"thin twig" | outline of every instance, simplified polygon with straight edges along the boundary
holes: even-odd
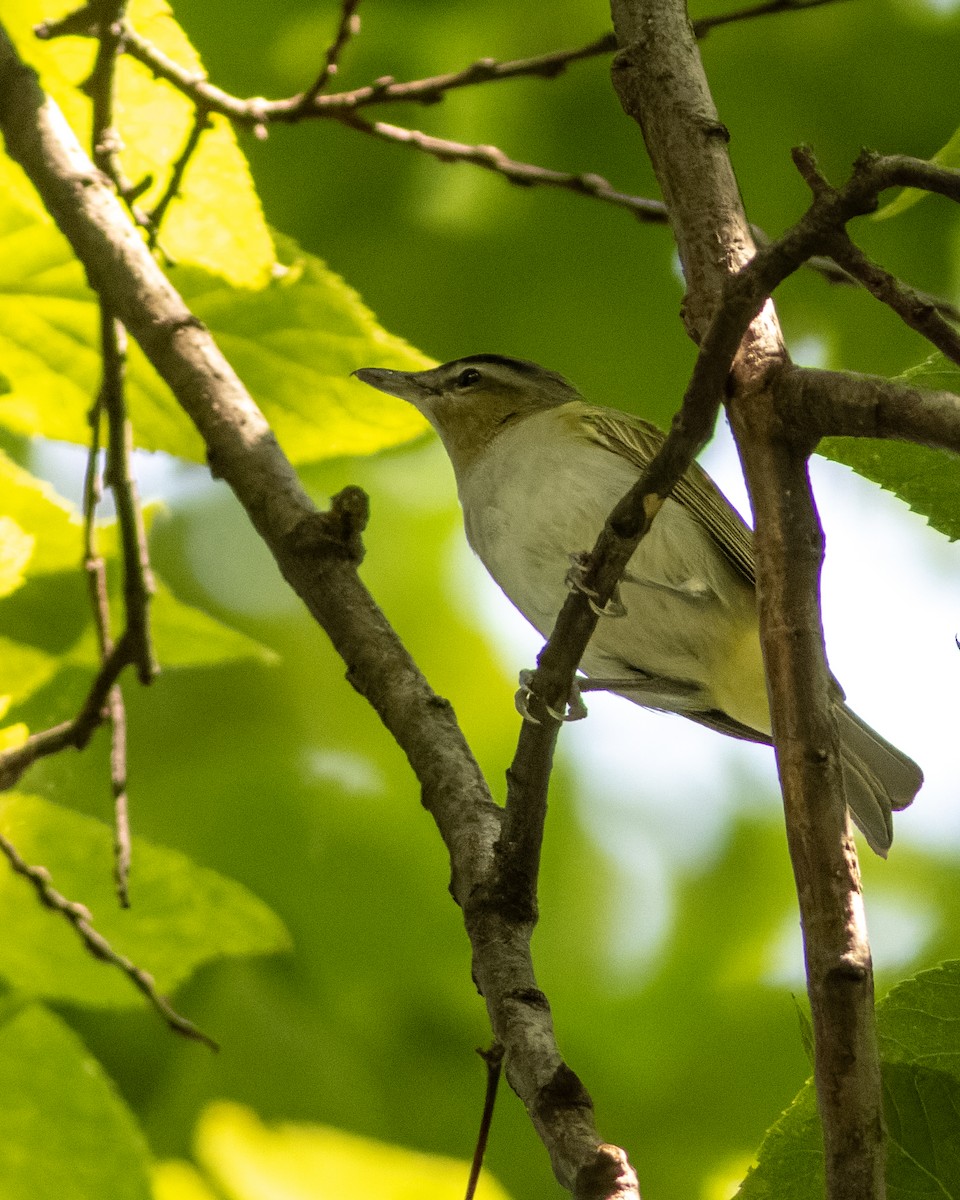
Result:
[[[201,105],[196,105],[192,126],[182,149],[171,169],[170,178],[164,191],[156,203],[146,216],[148,224],[148,244],[152,250],[156,248],[162,222],[171,203],[179,196],[187,166],[200,145],[203,133],[210,127],[210,115],[207,109]]]
[[[212,85],[205,74],[187,71],[124,22],[121,29],[123,50],[201,105],[243,124],[258,126],[273,122],[335,115],[338,111],[351,110],[382,103],[437,103],[446,93],[460,88],[524,77],[555,78],[576,62],[613,53],[618,48],[615,33],[609,32],[580,47],[512,60],[480,59],[460,70],[412,81],[399,82],[387,75],[366,86],[337,93],[323,93],[330,76],[325,68],[307,93],[270,101],[260,97],[243,100]],[[819,7],[839,0],[768,0],[730,13],[700,18],[693,23],[696,35],[702,38],[715,28],[735,22]],[[82,11],[59,22],[43,22],[34,29],[38,38],[49,39],[66,34],[96,36],[97,26]],[[342,0],[341,22],[329,52],[335,66],[345,43],[354,33],[351,19],[360,0]]]
[[[23,744],[0,754],[0,791],[12,787],[28,767],[41,758],[57,753],[66,748],[82,749],[105,718],[109,693],[122,670],[133,661],[132,650],[134,643],[126,631],[112,648],[95,676],[81,709],[73,719],[30,735]]]
[[[91,438],[83,489],[84,561],[101,663],[107,659],[113,649],[106,564],[96,545],[96,511],[102,497],[102,479],[100,471],[101,428],[106,386],[102,386],[88,416]],[[126,787],[126,715],[121,685],[114,683],[107,694],[106,709],[111,731],[111,784],[114,801],[114,869],[120,905],[129,907],[128,884],[131,848]],[[111,373],[119,359],[114,321],[101,309],[104,371],[105,378]]]
[[[0,835],[0,850],[6,857],[12,869],[30,883],[42,904],[60,914],[73,927],[85,948],[97,959],[111,964],[124,973],[144,996],[172,1030],[186,1037],[203,1043],[213,1050],[220,1049],[216,1041],[200,1030],[191,1022],[176,1012],[165,997],[159,994],[152,976],[116,950],[93,926],[91,913],[83,904],[69,900],[52,885],[50,874],[45,867],[28,865],[6,836]]]
[[[336,35],[327,50],[324,65],[315,82],[301,97],[301,109],[308,110],[328,84],[339,72],[339,62],[343,51],[350,40],[360,33],[360,17],[356,14],[361,0],[341,0],[341,12]]]
[[[117,58],[121,48],[123,21],[127,0],[105,0],[97,6],[97,23],[95,29],[97,51],[92,71],[80,88],[90,97],[93,107],[92,133],[94,162],[113,182],[119,194],[123,197],[134,188],[124,174],[119,157],[122,146],[122,140],[114,122],[114,83]]]
[[[768,2],[712,16],[697,19],[691,22],[696,39],[702,39],[713,29],[730,24],[767,16],[803,11],[841,2],[841,0],[770,0]]]
[[[132,434],[123,391],[126,334],[122,326],[107,312],[102,315],[104,335],[104,373],[101,407],[106,416],[108,432],[107,455],[104,479],[114,496],[122,553],[126,629],[130,636],[133,659],[141,682],[148,685],[157,673],[157,665],[153,656],[149,623],[149,606],[154,584],[149,559],[143,516],[132,466]]]
[[[493,1117],[504,1055],[503,1047],[499,1043],[495,1043],[487,1050],[477,1050],[486,1067],[486,1084],[483,1110],[464,1200],[474,1200],[475,1195],[481,1172]]]
[[[466,144],[426,134],[422,132],[381,122],[369,122],[352,113],[340,119],[350,127],[389,142],[412,145],[443,162],[468,162],[499,174],[518,186],[549,186],[587,195],[630,211],[643,222],[665,223],[668,217],[663,202],[617,192],[608,181],[599,175],[560,172],[511,159],[495,146]]]
[[[872,261],[855,245],[845,231],[838,231],[828,241],[828,252],[835,262],[852,276],[877,299],[892,309],[904,323],[922,335],[954,362],[960,365],[960,333],[941,313],[936,302],[912,288]]]

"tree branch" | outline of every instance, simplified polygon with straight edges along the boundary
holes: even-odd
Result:
[[[771,304],[760,293],[745,306],[756,312],[733,365],[730,416],[747,478],[755,520],[759,616],[771,714],[802,921],[815,1040],[815,1074],[824,1135],[828,1196],[876,1200],[883,1195],[885,1160],[878,1052],[873,1017],[872,969],[863,920],[859,873],[845,808],[818,602],[822,536],[805,472],[810,441],[790,441],[777,421],[772,382],[788,361]],[[755,255],[727,150],[727,134],[717,115],[681,0],[613,0],[614,23],[622,49],[614,61],[614,82],[625,110],[639,122],[670,213],[688,286],[684,314],[690,334],[699,342],[726,297],[727,280]]]
[[[793,366],[778,378],[776,399],[781,421],[785,426],[803,430],[807,437],[844,436],[899,439],[960,454],[960,396],[950,392],[919,389],[883,378]]]
[[[341,0],[341,13],[337,31],[327,50],[324,66],[315,82],[300,98],[300,107],[304,110],[309,110],[332,78],[338,74],[340,57],[348,42],[360,32],[360,17],[356,14],[361,0]]]
[[[40,758],[49,756],[67,748],[83,749],[108,712],[107,706],[111,690],[123,669],[133,661],[133,640],[126,631],[105,657],[77,716],[71,720],[32,735],[22,745],[0,754],[0,791],[12,787],[27,768]]]
[[[668,219],[663,202],[618,192],[605,178],[596,174],[583,174],[560,172],[511,159],[495,146],[466,144],[426,134],[420,131],[381,122],[368,122],[353,113],[341,117],[341,122],[352,128],[385,141],[414,146],[443,162],[468,162],[499,174],[518,186],[551,186],[584,195],[630,210],[641,221],[663,224]]]
[[[0,28],[0,121],[9,153],[23,166],[99,292],[109,297],[112,308],[172,390],[206,441],[212,469],[230,485],[277,561],[284,576],[328,634],[346,664],[348,681],[369,701],[405,753],[422,785],[423,802],[436,822],[450,856],[453,895],[462,908],[472,944],[474,976],[486,1002],[495,1037],[504,1047],[507,1073],[546,1144],[559,1181],[584,1199],[638,1195],[635,1178],[623,1152],[602,1142],[595,1129],[589,1097],[557,1050],[548,1003],[536,983],[529,947],[530,925],[508,912],[477,902],[488,891],[502,820],[447,702],[433,692],[359,579],[360,537],[366,521],[366,496],[357,488],[346,488],[323,514],[315,509],[259,411],[201,323],[194,318],[160,270],[112,192],[83,153],[55,105],[40,90],[35,74],[20,62],[10,42]],[[93,699],[101,708],[105,689]]]
[[[12,869],[31,884],[40,902],[62,916],[73,928],[89,953],[123,972],[174,1032],[186,1037],[203,1043],[213,1050],[219,1050],[219,1044],[184,1017],[175,1011],[166,998],[159,994],[153,977],[127,957],[117,952],[92,924],[92,914],[83,904],[69,900],[53,886],[49,873],[44,867],[28,865],[10,841],[0,834],[0,850],[6,857]]]

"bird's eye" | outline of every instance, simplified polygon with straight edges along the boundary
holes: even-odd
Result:
[[[476,368],[466,368],[461,372],[457,378],[457,386],[461,388],[469,387],[481,379],[481,374]]]

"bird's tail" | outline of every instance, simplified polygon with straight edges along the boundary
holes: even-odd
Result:
[[[902,809],[911,804],[923,781],[922,771],[910,758],[888,742],[845,705],[837,705],[844,785],[847,802],[853,818],[876,853],[886,858],[893,838],[892,811]]]

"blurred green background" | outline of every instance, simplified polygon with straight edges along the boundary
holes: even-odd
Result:
[[[291,957],[208,966],[177,994],[177,1005],[224,1044],[218,1057],[171,1039],[148,1012],[66,1012],[133,1106],[157,1155],[188,1155],[197,1114],[211,1098],[240,1099],[266,1118],[309,1118],[417,1148],[469,1158],[481,1107],[484,1070],[472,1051],[490,1040],[459,914],[447,895],[447,859],[402,755],[343,677],[343,666],[288,592],[229,495],[197,468],[145,461],[145,488],[168,502],[151,538],[157,565],[182,598],[206,607],[278,652],[279,662],[166,673],[146,692],[129,687],[132,817],[137,831],[245,883],[283,917],[297,945]],[[728,1195],[767,1128],[809,1074],[794,999],[803,1000],[791,875],[770,772],[701,729],[685,732],[676,775],[650,773],[654,745],[676,721],[621,713],[635,763],[611,790],[595,762],[604,722],[622,719],[599,701],[554,776],[535,953],[564,1054],[595,1097],[602,1136],[629,1147],[647,1200]],[[357,288],[385,326],[440,361],[486,350],[532,358],[566,374],[592,399],[669,421],[694,358],[678,317],[682,291],[669,232],[570,193],[514,187],[469,165],[448,165],[325,122],[242,136],[270,224],[299,240]],[[791,145],[810,142],[831,180],[841,182],[860,146],[930,156],[956,127],[960,18],[956,5],[862,0],[715,30],[702,48],[750,217],[775,235],[801,214],[808,196],[788,157]],[[363,576],[435,688],[449,697],[497,794],[519,727],[512,701],[516,671],[536,654],[478,582],[462,546],[453,484],[438,448],[428,440],[376,459],[335,462],[301,472],[318,499],[350,481],[368,489],[373,504]],[[375,115],[459,140],[494,143],[513,157],[558,169],[600,172],[621,190],[657,195],[638,131],[619,111],[604,58],[577,65],[555,81],[527,79],[461,91],[432,107],[391,106]],[[346,53],[340,83],[356,86],[388,73],[402,80],[459,68],[484,55],[510,59],[591,40],[609,27],[606,7],[562,0],[538,5],[367,0],[361,35]],[[286,96],[313,79],[338,16],[334,3],[180,0],[174,9],[217,84],[240,95]],[[864,862],[872,920],[889,934],[879,985],[958,952],[960,857],[952,837],[902,838],[888,863]],[[801,360],[893,375],[927,354],[921,342],[866,296],[803,273],[777,297],[786,334]],[[860,244],[913,285],[956,296],[957,220],[945,202],[928,199],[895,221],[858,224]],[[547,1159],[515,1097],[502,1094],[487,1162],[514,1197],[559,1196]],[[86,755],[41,763],[30,786],[67,805],[106,814],[103,736]],[[872,655],[926,726],[955,701],[912,691],[909,656],[893,627]],[[922,543],[933,574],[954,568],[946,548]],[[906,515],[905,539],[920,543],[923,523]],[[73,459],[44,460],[62,484]],[[944,659],[956,627],[941,629]],[[696,5],[694,17],[730,6]],[[872,491],[850,501],[872,509]]]

